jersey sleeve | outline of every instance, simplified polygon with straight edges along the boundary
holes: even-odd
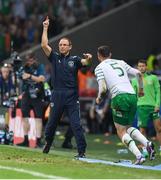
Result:
[[[156,104],[155,105],[156,107],[160,107],[160,84],[158,79],[157,76],[154,76],[153,79],[153,83],[155,91],[156,97],[155,98]]]
[[[123,65],[126,71],[129,75],[136,76],[139,72],[140,71],[136,69],[127,64],[125,61],[122,61],[122,65]]]
[[[105,79],[104,74],[100,66],[97,66],[95,70],[95,74],[97,81],[104,79]]]
[[[137,79],[135,78],[134,77],[131,81],[132,86],[136,94],[138,93],[138,88]]]

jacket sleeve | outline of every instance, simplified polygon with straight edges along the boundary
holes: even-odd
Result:
[[[154,84],[155,96],[156,94],[155,99],[155,103],[156,101],[155,107],[160,107],[160,97],[161,99],[160,94],[160,84],[158,79],[157,76],[154,76],[154,81],[153,82]]]
[[[136,94],[138,93],[138,87],[136,78],[133,78],[131,81],[132,86]]]

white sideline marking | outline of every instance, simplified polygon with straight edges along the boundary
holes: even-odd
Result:
[[[142,165],[137,165],[131,164],[133,163],[129,160],[124,160],[119,162],[115,162],[102,160],[95,159],[83,158],[79,158],[80,161],[82,161],[90,163],[100,163],[108,165],[120,166],[132,168],[146,169],[149,170],[156,170],[161,171],[161,165],[152,166]]]
[[[48,179],[46,178],[51,179],[66,179],[68,178],[57,176],[49,175],[37,172],[23,169],[21,168],[17,168],[6,166],[1,166],[0,164],[0,169],[2,169],[14,171],[28,174],[39,177],[45,178]]]

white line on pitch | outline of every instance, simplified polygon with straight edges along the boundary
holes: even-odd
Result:
[[[66,179],[68,178],[58,176],[48,175],[46,174],[33,171],[27,170],[21,168],[17,168],[6,166],[1,166],[0,164],[0,169],[2,169],[14,171],[28,174],[39,177],[51,179]]]

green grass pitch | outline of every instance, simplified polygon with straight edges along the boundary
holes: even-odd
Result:
[[[77,154],[76,149],[70,150],[66,150],[61,148],[61,144],[63,139],[63,135],[56,136],[56,138],[54,145],[51,150],[49,154],[43,154],[42,150],[38,149],[24,148],[13,146],[0,145],[0,180],[5,178],[10,179],[29,179],[68,178],[72,178],[99,179],[119,179],[150,179],[161,178],[161,171],[148,170],[122,167],[100,164],[92,164],[84,162],[79,161],[74,159],[74,155]],[[114,135],[107,137],[100,135],[86,135],[88,147],[86,154],[87,158],[99,159],[103,160],[112,161],[117,161],[120,159],[126,159],[134,161],[135,157],[129,152],[126,154],[117,154],[117,150],[125,147],[121,144],[118,138]],[[147,160],[144,165],[149,165],[153,166],[156,165],[161,164],[161,155],[160,157],[157,150],[156,160],[152,161]],[[158,149],[158,145],[155,141],[156,149]],[[103,143],[106,141],[106,144]]]

